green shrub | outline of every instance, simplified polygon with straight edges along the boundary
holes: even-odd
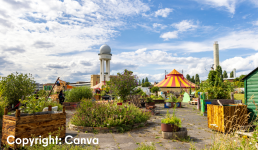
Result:
[[[164,100],[164,98],[163,97],[159,97],[156,99],[160,100]]]
[[[165,124],[171,124],[175,125],[179,127],[181,127],[181,119],[179,119],[179,118],[175,116],[175,110],[174,108],[174,112],[172,116],[170,116],[170,114],[168,110],[167,111],[166,118],[162,119],[161,122]]]
[[[62,109],[62,105],[56,102],[51,101],[53,100],[48,100],[46,101],[44,97],[40,97],[37,99],[32,95],[30,96],[28,96],[25,100],[21,101],[20,99],[21,103],[25,106],[21,106],[22,112],[31,114],[34,113],[38,112],[42,112],[44,108],[49,106],[50,104],[52,107],[57,106],[58,106],[58,111],[61,111]]]
[[[92,90],[90,87],[78,87],[74,88],[72,90],[68,91],[65,92],[65,102],[80,102],[80,100],[84,98],[89,99],[91,99],[93,95]]]
[[[153,99],[154,98],[149,97],[147,98],[146,99],[146,103],[149,103],[154,102]]]
[[[97,103],[90,101],[86,100],[82,100],[80,106],[76,109],[76,113],[74,115],[71,119],[71,123],[77,126],[92,127],[117,127],[124,131],[130,130],[130,128],[133,124],[138,123],[146,122],[150,117],[151,116],[150,112],[144,112],[139,108],[133,105],[134,104],[128,105],[124,105],[118,106],[115,104]]]

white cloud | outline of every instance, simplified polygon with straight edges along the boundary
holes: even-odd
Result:
[[[217,7],[220,8],[225,8],[232,14],[236,13],[235,12],[236,3],[239,2],[244,1],[242,0],[194,0],[200,3],[208,5],[215,8]]]
[[[155,17],[161,16],[165,18],[170,14],[171,11],[172,13],[173,9],[169,8],[163,8],[165,9],[160,9],[155,12]]]
[[[158,24],[158,23],[154,23],[153,26],[153,28],[157,28],[164,29],[168,26],[160,24]]]
[[[68,78],[74,80],[81,74],[82,81],[88,79],[88,73],[96,73],[99,69],[96,70],[94,65],[88,66],[80,64],[77,60],[85,60],[85,57],[81,57],[82,52],[88,58],[94,58],[98,59],[97,53],[86,53],[83,51],[91,50],[93,46],[99,45],[108,42],[112,38],[119,35],[118,28],[126,27],[127,21],[125,18],[143,14],[151,8],[140,0],[105,0],[85,0],[80,2],[72,0],[58,1],[60,0],[28,0],[24,1],[8,0],[4,0],[0,2],[1,9],[0,12],[0,51],[2,55],[1,62],[7,64],[5,68],[0,71],[4,76],[8,75],[11,71],[16,70],[20,72],[37,74],[41,78],[37,78],[37,82],[53,82],[48,80],[57,74],[64,73],[66,70],[67,80],[70,73],[75,74],[74,78],[70,77]],[[76,66],[72,65],[71,62],[75,62]],[[8,64],[12,64],[12,67],[7,67]],[[88,72],[83,71],[86,68]]]
[[[253,24],[253,25],[258,26],[258,21],[254,21]]]
[[[173,38],[178,38],[178,31],[172,31],[174,32],[169,32],[163,33],[160,37],[164,39],[164,40],[175,39]]]
[[[177,30],[181,32],[186,31],[192,29],[194,29],[198,27],[198,25],[194,25],[193,21],[189,20],[184,20],[179,23],[175,23],[171,25],[176,28],[177,29],[179,29]]]

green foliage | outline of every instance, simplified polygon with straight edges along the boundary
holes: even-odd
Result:
[[[223,74],[223,78],[228,78],[228,76],[226,70],[224,70]]]
[[[17,104],[24,94],[25,97],[29,95],[35,91],[36,85],[34,79],[31,74],[27,75],[28,74],[18,74],[18,72],[15,73],[17,74],[13,74],[13,73],[9,75],[5,78],[2,78],[2,80],[0,83],[0,88],[2,91],[2,96],[6,97],[9,105],[13,104]]]
[[[193,75],[190,81],[193,83],[195,83],[195,80]]]
[[[107,104],[97,103],[90,101],[86,101],[81,102],[80,106],[76,109],[76,113],[74,115],[71,119],[71,123],[77,126],[92,127],[117,127],[122,128],[121,130],[125,131],[130,129],[130,126],[135,124],[136,123],[140,123],[145,122],[149,119],[151,115],[150,112],[144,112],[139,108],[133,105],[134,104],[128,105],[116,106],[118,105],[109,103]]]
[[[136,88],[138,89],[134,90],[133,94],[140,95],[141,95],[145,92],[140,88]]]
[[[65,102],[80,102],[80,100],[84,98],[89,99],[91,99],[93,95],[92,90],[90,87],[78,87],[74,88],[69,91],[64,92],[65,94]]]
[[[47,97],[48,96],[48,92],[44,90],[39,90],[37,93],[39,97]]]
[[[137,78],[133,73],[132,71],[129,71],[125,69],[123,73],[118,73],[116,77],[111,78],[110,86],[112,93],[113,93],[120,96],[122,100],[125,100],[128,95],[132,92],[133,92],[135,87],[137,87],[138,83],[137,82]]]
[[[158,96],[158,93],[156,92],[160,91],[160,88],[156,86],[155,86],[151,88],[151,92],[154,93],[156,93],[156,96]]]
[[[199,74],[196,74],[195,79],[195,84],[198,84],[199,86],[200,82]]]
[[[189,74],[187,74],[186,77],[187,80],[191,81],[191,78]]]
[[[242,77],[243,78],[247,75],[241,75],[240,77],[236,77],[233,81],[234,82],[234,86],[237,88],[238,87],[239,88],[243,88],[244,86],[244,81],[242,81]]]
[[[233,70],[230,74],[230,78],[233,78],[234,77],[234,73]]]
[[[141,84],[141,80],[139,80],[139,87]]]
[[[151,83],[150,82],[146,82],[142,84],[142,87],[147,87],[151,86]]]
[[[148,82],[149,82],[148,78],[146,77],[145,79],[145,83]]]
[[[29,96],[24,100],[22,102],[20,98],[21,104],[22,104],[25,106],[21,106],[22,111],[25,113],[33,114],[37,112],[42,112],[44,108],[49,106],[50,104],[52,107],[57,106],[58,106],[58,111],[61,111],[62,109],[62,105],[56,102],[51,101],[53,100],[47,100],[46,102],[45,97],[40,97],[37,99],[36,100],[35,96],[31,95]]]
[[[170,114],[168,110],[167,111],[166,117],[160,121],[165,124],[171,124],[172,126],[172,124],[177,126],[180,127],[181,127],[181,119],[179,119],[179,118],[175,116],[175,107],[174,110],[172,117]]]
[[[220,65],[219,64],[216,68],[217,75],[221,80],[222,82],[223,80],[223,78],[222,69]]]
[[[167,102],[178,102],[179,100],[174,96],[170,96],[168,100],[164,101]]]
[[[144,91],[141,96],[144,97],[148,96],[147,95]]]
[[[145,82],[143,77],[142,82],[143,85]]]
[[[153,99],[154,98],[149,97],[146,99],[146,103],[154,102]]]

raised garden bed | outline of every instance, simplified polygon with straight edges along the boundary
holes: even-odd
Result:
[[[154,100],[155,104],[164,103],[164,100]]]
[[[247,110],[247,106],[246,105],[242,105],[224,106],[208,104],[207,107],[208,125],[209,128],[219,131],[224,133],[230,131],[236,127],[244,126],[248,124]]]
[[[70,123],[69,125],[69,129],[76,131],[82,132],[86,133],[84,132],[91,133],[97,132],[100,133],[106,133],[113,132],[111,133],[118,132],[118,128],[116,127],[109,127],[111,128],[105,127],[91,127],[77,126]],[[133,126],[130,127],[134,129],[136,128],[143,127],[147,125],[147,122],[143,123],[134,124]]]
[[[181,102],[176,102],[178,103],[172,102],[164,102],[164,108],[174,108],[175,104],[176,106],[176,108],[181,108],[182,106]]]
[[[64,105],[66,110],[75,110],[76,108],[80,103],[81,102],[63,102],[63,106]]]
[[[14,138],[9,138],[9,142],[13,142],[18,138],[22,139],[25,138],[31,138],[36,137],[37,139],[40,135],[42,137],[40,138],[49,137],[49,133],[52,133],[52,136],[55,136],[59,134],[59,138],[63,139],[64,137],[65,139],[66,129],[66,115],[64,106],[63,108],[63,112],[57,113],[53,112],[51,107],[49,107],[49,111],[45,112],[41,112],[33,114],[22,114],[21,115],[20,110],[16,110],[16,114],[11,115],[7,115],[7,111],[5,111],[5,115],[3,115],[2,137],[1,142],[2,140],[2,145],[8,145],[12,148],[16,149],[18,147],[22,146],[22,144],[8,144],[7,139],[7,137],[11,135],[16,137]],[[60,128],[60,133],[59,131]]]

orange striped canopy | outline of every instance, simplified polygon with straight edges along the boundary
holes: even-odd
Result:
[[[162,80],[162,81],[155,85],[156,86],[163,88],[171,88],[169,87],[177,88],[179,87],[180,89],[180,83],[182,88],[188,88],[192,87],[193,88],[197,87],[197,85],[191,82],[185,78],[184,77],[183,75],[176,70],[174,68],[174,70],[170,72],[170,73],[166,75],[165,79]]]

